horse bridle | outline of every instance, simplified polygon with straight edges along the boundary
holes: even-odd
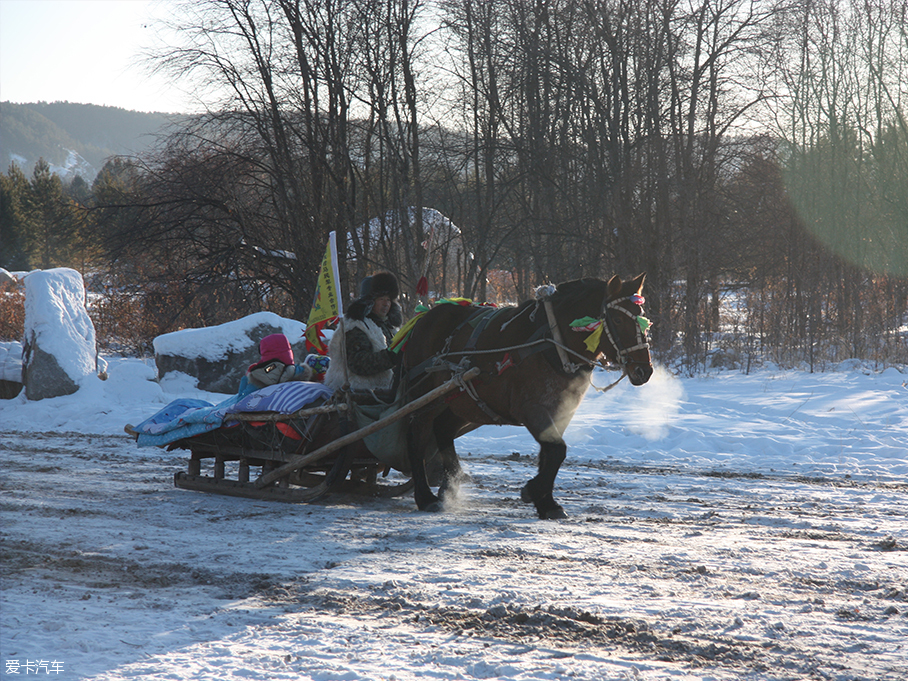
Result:
[[[635,314],[619,304],[627,300],[641,307],[644,301],[638,293],[613,300],[605,304],[603,308],[603,318],[605,335],[615,351],[618,364],[624,370],[628,363],[628,356],[635,351],[651,348],[646,338],[646,332],[641,319],[645,321],[648,329],[649,323],[644,316]],[[609,314],[609,310],[617,310],[629,317],[633,320],[636,333],[636,344],[627,348],[623,347],[619,339],[619,335],[614,322]]]

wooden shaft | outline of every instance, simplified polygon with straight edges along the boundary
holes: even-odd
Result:
[[[413,401],[405,405],[391,414],[371,424],[337,439],[306,455],[298,457],[278,468],[262,476],[255,482],[255,486],[260,489],[269,485],[284,476],[324,457],[385,427],[433,401],[458,387],[458,381],[455,377],[445,383]],[[462,377],[463,382],[469,381],[480,375],[480,368],[474,367],[465,373]]]

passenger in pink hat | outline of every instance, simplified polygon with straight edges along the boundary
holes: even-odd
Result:
[[[286,365],[294,365],[294,358],[292,348],[287,337],[283,334],[278,333],[267,336],[262,339],[259,344],[260,356],[260,360],[257,364],[253,365],[250,369],[273,360],[277,360]]]
[[[264,337],[259,344],[260,360],[248,368],[240,384],[238,394],[243,395],[270,385],[292,381],[312,381],[316,375],[315,370],[307,363],[295,364],[292,348],[286,336],[279,333]]]

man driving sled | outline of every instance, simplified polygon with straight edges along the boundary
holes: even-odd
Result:
[[[328,352],[331,362],[324,379],[325,386],[336,390],[349,383],[350,388],[356,390],[391,389],[393,382],[393,369],[399,362],[399,355],[388,351],[388,344],[402,323],[402,310],[397,301],[399,290],[397,279],[390,272],[379,272],[362,280],[360,286],[359,297],[348,306],[341,324],[331,339]]]

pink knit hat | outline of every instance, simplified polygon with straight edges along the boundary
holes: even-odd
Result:
[[[294,364],[294,359],[292,349],[288,339],[284,334],[274,334],[264,337],[260,342],[259,347],[261,358],[260,363],[276,360],[288,365]]]

